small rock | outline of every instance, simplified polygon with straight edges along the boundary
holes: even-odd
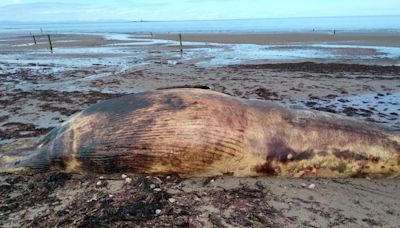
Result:
[[[160,188],[154,188],[154,191],[159,192],[163,190]]]
[[[305,185],[307,184],[303,183],[300,185],[304,188],[307,186]]]
[[[166,178],[167,180],[171,179],[171,176],[167,176]]]
[[[127,177],[126,179],[125,177],[125,183],[129,184],[130,183],[132,182],[132,178]]]
[[[106,178],[104,176],[100,176],[99,178],[100,180],[104,180]]]
[[[96,184],[96,186],[101,186],[102,185],[102,181],[98,181]]]
[[[161,213],[161,209],[156,209],[155,212],[156,215],[159,215]]]
[[[173,198],[169,198],[168,201],[171,203],[175,203],[176,201],[177,200]]]
[[[109,193],[109,197],[112,198],[115,196],[111,194],[110,195]]]
[[[155,184],[150,184],[150,189],[154,189],[156,186]]]
[[[311,184],[307,187],[310,189],[315,189],[316,185],[315,184]]]
[[[121,178],[124,179],[128,178],[128,176],[124,174],[123,175],[122,173]]]

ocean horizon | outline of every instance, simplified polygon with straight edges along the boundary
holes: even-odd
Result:
[[[96,33],[100,32],[121,33],[202,33],[268,33],[291,32],[331,32],[332,30],[350,32],[374,32],[379,31],[400,32],[400,15],[394,15],[392,16],[357,16],[335,17],[309,17],[287,18],[251,19],[210,20],[161,21],[109,21],[87,22],[82,21],[68,22],[0,22],[0,33],[21,33],[28,32],[35,33],[39,32],[64,33]]]

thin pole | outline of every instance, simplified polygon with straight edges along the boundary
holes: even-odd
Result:
[[[48,33],[47,37],[48,35],[48,39],[51,53],[53,53],[53,47],[50,35]]]
[[[31,32],[31,34],[33,38],[34,43],[36,46],[37,43],[35,35],[34,36]]]
[[[182,38],[182,34],[179,34],[180,48],[180,52],[183,53],[183,49]]]

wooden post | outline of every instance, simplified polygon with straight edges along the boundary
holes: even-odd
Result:
[[[48,33],[47,37],[48,36],[49,45],[51,53],[53,53],[53,48],[50,35]]]
[[[180,52],[183,53],[183,49],[182,38],[182,34],[179,34],[180,50]]]
[[[153,39],[153,34],[154,33],[150,32],[151,39]]]
[[[35,46],[37,43],[35,35],[34,35],[31,33]]]

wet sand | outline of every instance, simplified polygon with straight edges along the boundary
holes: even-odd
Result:
[[[354,33],[337,31],[335,35],[331,32],[323,33],[319,32],[307,33],[289,33],[253,34],[237,34],[233,33],[219,34],[199,34],[195,33],[187,34],[183,34],[183,40],[186,41],[207,42],[220,43],[238,43],[261,44],[277,44],[300,43],[315,43],[319,42],[338,43],[349,43],[361,45],[386,46],[400,47],[399,33],[392,32],[368,33],[358,32],[360,33]],[[178,40],[177,34],[156,34],[155,38],[171,40]]]
[[[39,46],[28,46],[10,47],[10,41],[1,41],[0,76],[0,155],[15,155],[16,148],[30,147],[41,136],[79,111],[99,101],[127,94],[164,87],[191,85],[201,85],[220,92],[248,99],[270,100],[290,106],[333,112],[369,122],[377,122],[397,132],[400,128],[400,67],[347,64],[345,60],[332,63],[283,60],[285,63],[267,63],[262,60],[242,62],[234,65],[229,64],[209,66],[196,65],[207,57],[192,55],[199,47],[195,45],[187,48],[182,59],[175,44],[169,45],[154,43],[147,45],[131,45],[134,41],[102,38],[98,36],[58,35],[54,55],[49,54],[45,42]],[[0,174],[0,224],[7,227],[52,226],[68,227],[73,226],[170,226],[219,227],[242,226],[265,227],[395,227],[400,223],[400,198],[399,191],[400,179],[332,179],[243,178],[223,177],[182,179],[174,176],[121,178],[120,174],[107,176],[95,175],[67,174],[58,171],[32,175]],[[29,37],[12,40],[12,45],[27,44]]]

